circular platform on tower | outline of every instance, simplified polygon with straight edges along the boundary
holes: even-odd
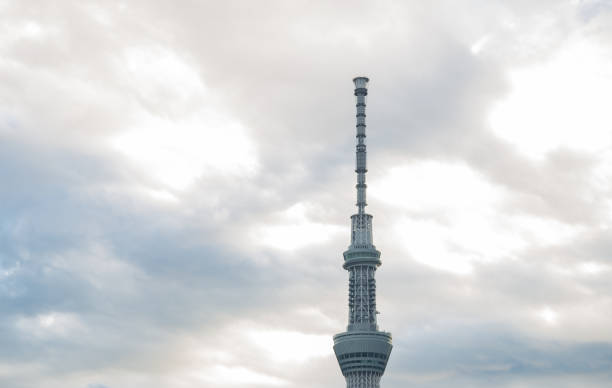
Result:
[[[356,372],[370,372],[377,373],[382,375],[386,367],[387,362],[392,349],[392,340],[391,333],[376,331],[356,331],[340,333],[334,336],[334,350],[341,369],[344,376]]]

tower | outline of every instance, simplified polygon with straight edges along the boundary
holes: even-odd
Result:
[[[348,249],[343,253],[344,259],[343,268],[349,272],[348,324],[347,331],[334,335],[334,351],[347,384],[347,388],[378,388],[392,349],[391,333],[379,331],[377,323],[375,270],[381,265],[380,253],[373,244],[372,231],[372,216],[365,213],[366,199],[366,188],[365,175],[367,171],[366,165],[365,122],[365,115],[368,77],[356,77],[353,81],[355,85],[356,107],[356,131],[357,143],[356,147],[357,199],[357,213],[351,216],[351,242]]]

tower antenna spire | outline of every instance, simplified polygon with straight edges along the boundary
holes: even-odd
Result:
[[[392,347],[391,334],[379,330],[377,323],[375,270],[381,265],[380,253],[373,244],[372,231],[372,216],[365,213],[366,199],[366,187],[365,175],[367,171],[365,138],[366,134],[366,100],[369,79],[365,77],[357,77],[353,79],[355,85],[356,107],[356,131],[357,143],[356,147],[357,199],[357,213],[351,216],[351,242],[347,251],[343,252],[344,260],[343,268],[349,272],[349,291],[348,322],[347,331],[334,335],[334,351],[347,384],[347,388],[380,388],[380,380],[385,370]]]
[[[365,182],[365,175],[367,171],[365,137],[366,139],[366,113],[365,115],[366,105],[367,87],[369,80],[367,77],[357,77],[353,79],[355,85],[355,89],[354,93],[356,97],[356,127],[357,131],[356,160],[356,166],[355,171],[357,174],[357,206],[359,214],[363,214],[367,205],[366,200],[366,190],[367,186]]]

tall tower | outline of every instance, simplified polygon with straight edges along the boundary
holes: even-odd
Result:
[[[354,79],[356,102],[356,131],[357,143],[356,148],[357,198],[357,213],[351,216],[351,242],[348,250],[343,253],[344,259],[343,268],[349,272],[348,325],[346,332],[334,335],[334,350],[342,372],[346,379],[347,388],[378,388],[392,349],[391,333],[379,331],[377,323],[375,270],[381,265],[380,254],[373,244],[372,233],[372,216],[365,213],[366,199],[366,190],[365,175],[367,171],[366,165],[365,122],[365,115],[368,77],[358,77]]]

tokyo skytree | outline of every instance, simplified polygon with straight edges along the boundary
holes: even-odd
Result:
[[[366,133],[365,114],[368,78],[363,76],[354,78],[356,102],[356,131],[357,143],[356,148],[357,198],[357,214],[351,215],[351,242],[349,248],[343,253],[344,259],[343,268],[349,271],[348,323],[347,331],[334,335],[334,351],[342,372],[346,380],[347,388],[378,388],[392,349],[392,339],[390,333],[379,331],[377,323],[375,270],[381,265],[380,253],[373,244],[372,231],[372,215],[365,213],[366,199],[366,146],[365,141]]]

